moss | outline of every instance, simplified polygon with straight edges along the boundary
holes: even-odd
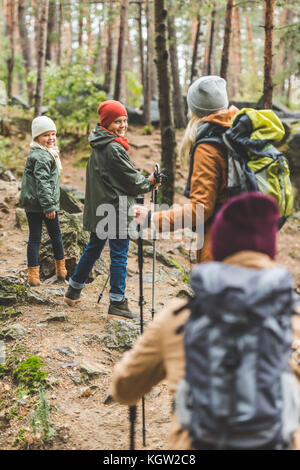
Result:
[[[171,257],[170,258],[170,259],[175,267],[179,270],[180,270],[182,275],[182,279],[185,284],[188,284],[189,282],[189,275],[185,269],[185,268],[182,267],[177,260]]]
[[[45,384],[45,380],[48,375],[48,372],[42,370],[43,364],[39,357],[33,356],[27,359],[20,364],[14,372],[13,375],[18,384],[26,388],[29,392],[33,392],[40,386]]]
[[[3,365],[1,363],[0,366],[0,378],[4,376],[5,374],[5,370]]]
[[[87,156],[85,156],[81,157],[74,162],[72,166],[76,168],[85,168],[87,165],[89,159],[89,155]]]

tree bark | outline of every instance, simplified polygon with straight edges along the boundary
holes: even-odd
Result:
[[[83,18],[84,2],[83,0],[79,0],[79,9],[78,28],[78,43],[79,47],[82,47],[83,45]]]
[[[42,102],[43,98],[44,78],[45,57],[46,53],[47,31],[48,10],[49,4],[49,0],[42,0],[40,8],[41,11],[40,20],[39,41],[38,46],[38,56],[37,79],[36,91],[35,102],[35,108],[34,112],[35,116],[41,115]]]
[[[105,77],[104,84],[107,91],[109,93],[112,87],[112,71],[113,49],[113,21],[112,17],[113,7],[112,0],[110,0],[109,6],[108,9],[108,19],[107,21],[108,25],[107,36],[106,59],[106,64]]]
[[[216,6],[214,1],[213,8],[211,15],[211,24],[209,42],[208,56],[207,67],[207,75],[211,75],[212,65],[213,46],[214,40],[215,22],[216,10]]]
[[[168,183],[161,186],[160,201],[170,206],[173,204],[174,196],[175,169],[176,159],[176,144],[170,96],[171,92],[170,87],[170,79],[167,44],[167,13],[164,0],[154,0],[155,18],[155,39],[156,61],[159,95],[160,124],[162,147],[162,157],[161,159],[163,171],[165,171],[168,177]]]
[[[20,39],[21,47],[24,63],[26,74],[26,83],[28,95],[28,102],[31,107],[33,103],[34,91],[34,85],[28,78],[30,73],[32,69],[32,63],[31,50],[26,23],[26,0],[19,0],[18,9],[18,16]]]
[[[56,11],[56,0],[49,0],[49,11],[48,15],[47,34],[46,58],[46,61],[52,61],[54,57],[54,39],[56,35],[55,26],[57,18]]]
[[[264,56],[264,79],[263,98],[262,105],[264,109],[271,109],[272,107],[273,81],[272,83],[273,56],[273,44],[274,22],[274,0],[265,0],[265,33]]]
[[[228,0],[226,8],[225,25],[224,38],[222,54],[221,63],[220,76],[226,80],[227,80],[227,76],[229,60],[230,41],[232,24],[232,11],[234,0]]]
[[[197,65],[198,53],[198,48],[200,39],[201,29],[201,16],[197,14],[196,25],[196,29],[194,41],[193,45],[192,62],[191,66],[191,70],[190,85],[198,75]]]
[[[121,5],[120,22],[119,40],[118,47],[118,53],[116,73],[115,77],[114,100],[120,100],[121,94],[121,89],[123,70],[123,66],[124,46],[126,34],[125,35],[125,30],[127,26],[128,0],[123,0]]]
[[[172,10],[173,6],[170,5],[167,25],[168,23],[169,45],[172,80],[173,84],[172,93],[173,108],[175,128],[180,129],[186,127],[186,117],[184,108],[184,104],[180,82],[178,61],[177,46],[175,25],[173,12]]]
[[[150,105],[151,101],[150,73],[151,67],[150,62],[151,54],[151,50],[150,39],[151,41],[150,22],[149,0],[145,0],[145,6],[146,28],[147,32],[146,47],[146,60],[143,87],[143,118],[145,125],[150,125],[151,123]]]
[[[143,38],[142,23],[142,19],[143,7],[142,2],[141,0],[138,4],[138,41],[139,45],[140,65],[140,79],[143,86],[144,88],[145,84],[145,75],[144,54],[144,43]]]
[[[245,16],[246,20],[246,27],[247,31],[248,47],[250,48],[251,60],[252,72],[254,77],[255,77],[257,72],[256,69],[255,51],[254,50],[253,38],[251,26],[250,21],[248,16],[247,15]]]
[[[62,54],[63,26],[63,8],[62,1],[60,1],[58,7],[58,16],[59,14],[58,21],[58,32],[57,51],[57,64],[59,65],[61,64]]]
[[[15,0],[5,0],[4,4],[5,10],[6,32],[6,36],[8,37],[10,46],[10,54],[7,60],[7,68],[8,72],[7,85],[7,93],[9,100],[12,96],[13,73],[15,58]]]

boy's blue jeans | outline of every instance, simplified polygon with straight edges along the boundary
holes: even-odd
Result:
[[[111,285],[109,296],[111,301],[123,301],[125,297],[126,280],[127,272],[127,255],[129,244],[129,239],[120,239],[109,239],[110,255],[111,260],[110,271],[110,287]],[[85,282],[97,259],[99,258],[104,247],[107,239],[99,239],[96,234],[92,232],[90,236],[90,240],[83,253],[76,267],[74,274],[69,280],[69,285],[75,289],[81,289],[85,286]]]

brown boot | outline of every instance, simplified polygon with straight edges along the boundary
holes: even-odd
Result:
[[[67,272],[65,265],[65,259],[60,260],[56,260],[55,258],[56,272],[57,280],[60,281],[64,281],[66,276]]]
[[[36,266],[32,267],[28,267],[28,282],[30,286],[37,286],[41,284],[39,277],[39,271],[40,267],[39,266]]]

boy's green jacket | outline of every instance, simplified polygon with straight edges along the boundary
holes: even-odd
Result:
[[[20,198],[24,207],[27,212],[41,212],[46,213],[59,210],[60,193],[59,176],[59,172],[53,157],[49,152],[40,148],[33,148],[28,155],[22,179],[22,184]]]
[[[102,233],[120,234],[124,227],[127,232],[127,225],[132,221],[132,217],[128,213],[130,208],[135,202],[135,196],[151,191],[151,181],[135,169],[124,147],[119,143],[114,141],[117,136],[98,126],[90,133],[89,140],[92,149],[86,170],[86,183],[83,225],[84,229],[91,232]],[[120,219],[125,223],[119,224]],[[124,198],[119,199],[120,195]]]

